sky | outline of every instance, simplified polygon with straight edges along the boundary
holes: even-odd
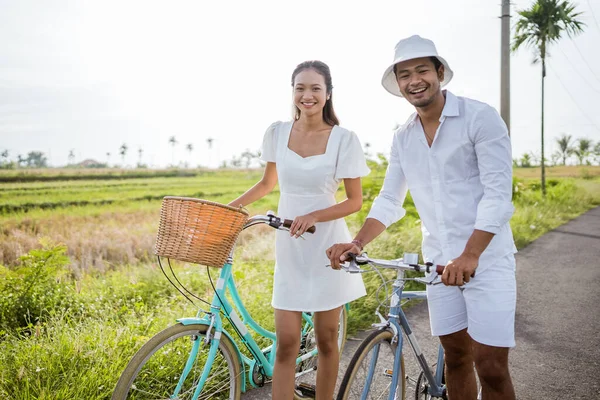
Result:
[[[12,160],[31,151],[43,151],[53,166],[67,165],[71,149],[77,162],[88,159],[133,166],[139,161],[154,168],[181,163],[215,167],[248,149],[259,151],[265,130],[274,121],[291,119],[291,74],[296,65],[311,58],[326,62],[332,71],[334,106],[343,126],[357,133],[363,145],[369,143],[371,152],[388,154],[395,124],[402,124],[414,110],[408,103],[387,93],[380,84],[382,73],[392,61],[394,46],[402,38],[415,34],[434,40],[439,54],[448,61],[455,74],[448,91],[485,102],[500,110],[500,0],[353,1],[349,0],[261,1],[144,1],[124,0],[68,1],[0,0],[0,151],[8,150]],[[546,82],[546,153],[556,150],[555,138],[565,133],[600,142],[600,23],[600,0],[582,0],[574,3],[586,25],[585,32],[573,39],[567,37],[551,47]],[[514,159],[529,151],[539,155],[541,99],[541,66],[532,64],[533,53],[524,47],[511,58],[511,135]],[[533,1],[514,0],[511,10],[513,25],[516,21],[516,11],[529,7]],[[124,160],[117,153],[124,142],[129,149]],[[168,142],[173,135],[178,143],[173,147]],[[184,148],[191,143],[194,150],[190,153]],[[211,149],[206,142],[214,138]]]

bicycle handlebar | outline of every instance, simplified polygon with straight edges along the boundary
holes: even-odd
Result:
[[[429,273],[435,271],[438,275],[442,275],[445,268],[445,265],[435,265],[430,262],[423,264],[419,264],[416,262],[418,259],[418,255],[413,253],[405,253],[403,258],[395,260],[372,259],[365,253],[358,255],[349,252],[350,259],[347,265],[342,264],[341,266],[344,271],[352,273],[360,273],[367,272],[358,266],[368,264],[384,268],[416,271]],[[475,271],[471,276],[471,277],[475,277]]]
[[[294,221],[287,219],[282,219],[274,214],[272,211],[268,211],[266,215],[256,215],[249,218],[243,228],[244,229],[254,225],[261,224],[266,224],[276,229],[289,231],[289,229]],[[305,231],[312,234],[316,232],[316,227],[312,226]]]
[[[291,226],[293,222],[293,220],[284,219],[282,224],[284,227],[289,229]],[[306,232],[311,233],[315,233],[316,229],[316,228],[314,225],[306,230]]]

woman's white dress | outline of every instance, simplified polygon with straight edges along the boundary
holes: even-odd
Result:
[[[276,163],[280,192],[278,211],[280,217],[292,220],[296,217],[337,204],[335,195],[343,178],[356,178],[366,176],[370,171],[367,165],[362,147],[356,134],[339,126],[334,126],[329,137],[325,154],[303,157],[288,148],[289,138],[293,123],[277,121],[267,129],[264,137],[261,157],[264,161]],[[350,242],[352,238],[343,218],[333,221],[316,223],[316,234],[304,233],[305,239],[291,237],[287,231],[276,231],[276,259],[272,305],[276,309],[311,312],[331,310],[365,295],[366,291],[360,274],[351,274],[326,267],[329,263],[325,250],[335,243]]]

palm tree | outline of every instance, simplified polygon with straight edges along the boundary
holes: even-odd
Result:
[[[172,155],[172,165],[175,166],[174,160],[175,150],[175,145],[178,143],[175,136],[171,136],[169,139],[169,143],[171,144],[173,148]]]
[[[190,159],[191,161],[191,154],[193,150],[193,145],[192,143],[188,143],[186,146],[186,149],[189,153]]]
[[[528,153],[524,153],[521,159],[521,167],[526,168],[528,168],[532,166],[532,159],[530,154]]]
[[[138,163],[138,167],[141,167],[142,163],[143,150],[140,146],[140,148],[138,148],[138,158],[139,156]]]
[[[597,142],[595,146],[593,151],[595,156],[596,160],[600,166],[600,141],[598,142]]]
[[[0,155],[4,160],[3,163],[8,163],[9,151],[10,150],[5,149]]]
[[[581,138],[577,140],[578,146],[573,149],[573,153],[577,158],[579,162],[579,165],[583,165],[586,158],[590,156],[592,147],[592,140]]]
[[[572,149],[573,151],[571,144],[572,137],[571,135],[563,134],[561,137],[556,139],[556,141],[559,146],[559,152],[561,156],[562,160],[562,166],[566,165],[566,160],[572,153]]]
[[[552,167],[557,166],[563,155],[560,151],[554,151],[556,152],[552,153],[550,160],[551,164]]]
[[[69,152],[68,156],[69,162],[69,164],[73,164],[73,162],[75,158],[74,148],[73,150],[72,148]]]
[[[567,0],[537,0],[529,9],[518,11],[520,17],[516,24],[516,30],[512,47],[513,52],[517,51],[524,44],[534,49],[534,64],[541,61],[542,67],[542,83],[541,96],[542,100],[541,111],[541,180],[542,194],[546,195],[544,159],[544,79],[546,75],[546,59],[549,55],[548,50],[549,45],[559,41],[565,32],[570,38],[582,32],[585,24],[577,19],[582,13],[575,12],[575,7]]]
[[[110,152],[106,152],[107,162],[106,164],[108,168],[109,165],[111,153]]]
[[[211,162],[210,162],[212,157],[211,156],[211,152],[214,140],[214,139],[209,137],[209,138],[206,139],[206,141],[208,145],[209,151],[209,159],[208,161],[209,167],[210,169]]]
[[[122,159],[123,167],[125,166],[125,161],[124,161],[126,153],[127,153],[128,147],[126,143],[123,143],[120,148],[119,153],[121,155]]]

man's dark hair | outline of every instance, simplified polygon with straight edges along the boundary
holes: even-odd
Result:
[[[439,69],[442,64],[437,57],[431,55],[430,60],[433,62],[435,70],[438,71]]]
[[[436,72],[440,70],[439,69],[442,65],[442,64],[438,58],[434,56],[430,56],[429,58],[434,65],[434,68]],[[397,70],[396,68],[398,64],[394,65],[394,73],[396,76],[397,78]]]

